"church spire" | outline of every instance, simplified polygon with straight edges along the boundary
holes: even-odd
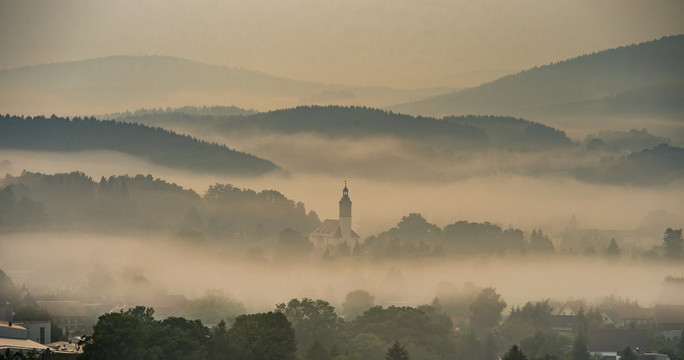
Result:
[[[339,207],[340,211],[339,216],[340,218],[347,217],[351,218],[351,207],[352,203],[348,195],[348,191],[347,182],[345,179],[344,183],[345,185],[342,192],[342,197],[340,201],[339,202]]]
[[[348,242],[352,240],[352,234],[351,223],[352,217],[351,212],[352,202],[348,195],[347,181],[345,180],[345,185],[343,189],[343,194],[341,199],[339,202],[339,227],[341,235],[342,240]]]

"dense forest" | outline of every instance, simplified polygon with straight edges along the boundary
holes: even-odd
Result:
[[[675,183],[679,183],[684,175],[684,148],[671,146],[664,143],[651,148],[620,157],[607,157],[602,159],[599,166],[590,168],[577,168],[576,177],[584,181],[625,185],[649,186]],[[602,142],[593,143],[600,146]]]
[[[277,305],[274,311],[240,315],[209,328],[199,320],[188,320],[182,317],[155,319],[154,309],[140,306],[102,315],[94,326],[92,335],[86,336],[82,343],[84,347],[83,359],[207,359],[360,360],[386,359],[390,360],[425,359],[487,360],[502,359],[561,360],[590,359],[588,347],[588,334],[606,328],[598,308],[581,308],[576,316],[554,316],[548,300],[527,302],[523,307],[514,307],[505,318],[502,313],[507,304],[493,288],[483,288],[468,302],[467,309],[470,321],[454,324],[451,317],[443,310],[437,297],[432,304],[415,307],[372,306],[372,296],[367,294],[370,306],[360,315],[352,319],[341,317],[333,306],[323,299],[294,299]],[[639,327],[638,333],[644,334],[646,349],[667,354],[674,360],[684,357],[684,340],[663,338],[653,327]],[[569,329],[568,333],[560,334],[552,329],[560,318]],[[615,302],[606,297],[603,306],[635,306],[619,299]],[[627,347],[621,353],[628,356],[638,350]],[[404,357],[391,357],[398,350]],[[511,352],[518,353],[518,357],[510,357]]]
[[[62,230],[101,231],[115,233],[130,233],[144,231],[155,231],[168,234],[174,234],[179,238],[194,241],[219,238],[225,240],[276,238],[281,231],[288,228],[307,233],[320,223],[317,215],[311,211],[307,213],[303,203],[290,200],[276,190],[255,191],[237,188],[229,184],[212,185],[204,196],[151,176],[112,176],[96,181],[82,173],[77,172],[49,175],[39,173],[23,172],[19,177],[8,176],[0,181],[0,230],[13,231],[43,229]]]
[[[595,111],[603,115],[612,113],[620,115],[636,110],[638,114],[661,115],[671,116],[676,113],[681,120],[681,104],[684,74],[684,35],[677,35],[643,43],[603,51],[531,69],[476,87],[433,97],[422,101],[395,106],[391,110],[413,114],[432,115],[437,116],[453,114],[500,114],[520,116],[529,116],[533,114],[574,113],[585,114]]]
[[[149,127],[144,125],[110,121],[100,121],[93,118],[64,118],[55,116],[47,117],[22,117],[6,115],[0,118],[0,148],[11,149],[69,152],[91,150],[111,150],[139,156],[154,163],[165,166],[203,172],[238,175],[258,175],[282,170],[270,161],[237,151],[216,143],[211,143],[160,128]]]
[[[344,138],[357,139],[387,136],[410,140],[428,141],[439,147],[468,150],[478,150],[490,148],[497,148],[521,150],[540,150],[568,146],[571,142],[564,132],[538,123],[510,117],[478,116],[451,117],[443,119],[427,117],[417,117],[364,107],[320,106],[300,106],[294,108],[247,115],[228,116],[212,115],[197,115],[192,112],[177,111],[169,112],[121,114],[116,120],[160,126],[178,126],[197,131],[198,130],[226,133],[237,132],[251,134],[267,133],[290,134],[313,133],[331,138]]]

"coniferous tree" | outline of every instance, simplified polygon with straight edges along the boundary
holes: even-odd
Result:
[[[605,253],[608,256],[619,256],[621,251],[616,242],[614,238],[613,238],[610,243],[608,247],[606,248]]]
[[[400,344],[397,339],[389,348],[385,357],[385,360],[410,360],[409,354],[405,347]]]
[[[517,345],[513,345],[508,352],[504,355],[503,360],[526,360],[528,359],[526,355],[521,351],[520,350]]]

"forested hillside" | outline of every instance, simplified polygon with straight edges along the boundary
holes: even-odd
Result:
[[[112,121],[100,121],[93,118],[64,118],[53,116],[49,118],[43,117],[22,117],[6,115],[0,118],[0,148],[13,149],[69,152],[91,150],[111,150],[139,156],[153,163],[169,167],[212,173],[251,176],[282,170],[270,161],[237,151],[216,143],[211,143],[160,128],[154,128],[142,125]]]
[[[619,158],[609,157],[602,159],[599,166],[590,168],[579,168],[576,172],[577,178],[583,181],[624,185],[653,186],[674,183],[679,185],[684,177],[684,148],[676,147],[665,144],[661,144],[652,148],[632,153]]]
[[[80,172],[49,175],[39,173],[25,172],[18,176],[6,176],[0,183],[0,231],[34,230],[39,229],[87,231],[101,231],[113,233],[130,233],[148,231],[176,234],[181,238],[197,241],[214,238],[228,240],[275,238],[283,230],[288,228],[307,233],[319,224],[319,220],[315,212],[306,212],[304,204],[289,199],[275,190],[256,191],[237,188],[229,184],[217,184],[211,187],[203,197],[193,191],[148,175],[102,177],[98,182]]]
[[[540,149],[553,148],[571,144],[564,132],[541,124],[511,117],[478,116],[452,117],[441,119],[426,117],[417,117],[364,107],[316,106],[300,106],[300,107],[247,115],[226,116],[196,115],[190,112],[177,111],[169,112],[121,114],[116,120],[163,126],[174,126],[192,131],[217,132],[225,134],[238,132],[252,135],[261,133],[292,134],[312,133],[331,138],[360,139],[374,137],[393,137],[401,139],[422,140],[452,148],[469,149],[500,148],[527,149]]]
[[[532,114],[565,114],[570,113],[585,114],[595,112],[602,114],[643,114],[672,116],[677,113],[681,120],[682,109],[681,100],[684,96],[684,34],[599,52],[531,69],[479,86],[429,98],[425,100],[391,107],[392,110],[413,114],[439,116],[455,114],[496,114],[528,117]]]

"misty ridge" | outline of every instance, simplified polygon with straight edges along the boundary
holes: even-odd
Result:
[[[366,105],[377,104],[384,106],[395,103],[419,99],[444,92],[446,89],[427,89],[409,90],[375,87],[360,87],[314,83],[273,76],[250,70],[211,65],[184,59],[166,56],[114,56],[73,62],[40,65],[13,69],[0,70],[0,106],[14,113],[39,114],[43,112],[75,115],[112,112],[127,108],[132,109],[144,107],[150,104],[163,107],[183,105],[205,105],[209,102],[222,103],[228,98],[235,103],[254,108],[267,109],[313,103],[327,104],[331,102],[347,105]]]
[[[441,119],[403,115],[370,108],[328,106],[324,107],[313,106],[246,115],[203,114],[196,108],[168,109],[164,111],[141,110],[135,114],[121,114],[116,121],[74,118],[24,118],[6,116],[1,119],[3,147],[11,149],[61,151],[114,150],[139,156],[157,164],[191,170],[239,175],[257,175],[282,171],[274,162],[290,170],[308,173],[349,174],[367,178],[443,181],[500,173],[565,176],[588,182],[653,186],[678,183],[684,170],[682,148],[671,146],[668,138],[652,135],[645,130],[625,132],[601,132],[589,136],[581,143],[573,143],[562,131],[526,120],[507,117],[481,116],[446,117]],[[161,126],[212,139],[210,143],[163,130]],[[273,162],[227,148],[217,143],[235,144]],[[226,111],[218,108],[213,112]]]
[[[565,110],[586,116],[593,105],[605,112],[614,111],[621,115],[646,113],[652,115],[666,115],[677,119],[681,113],[682,80],[684,74],[682,46],[684,35],[676,35],[638,44],[602,51],[523,71],[514,75],[508,75],[480,86],[438,96],[419,102],[391,107],[396,111],[434,115],[445,115],[455,113],[480,113],[522,116],[539,115],[552,115]],[[634,96],[638,94],[645,95],[649,93],[653,96]],[[627,99],[634,100],[627,105]]]

